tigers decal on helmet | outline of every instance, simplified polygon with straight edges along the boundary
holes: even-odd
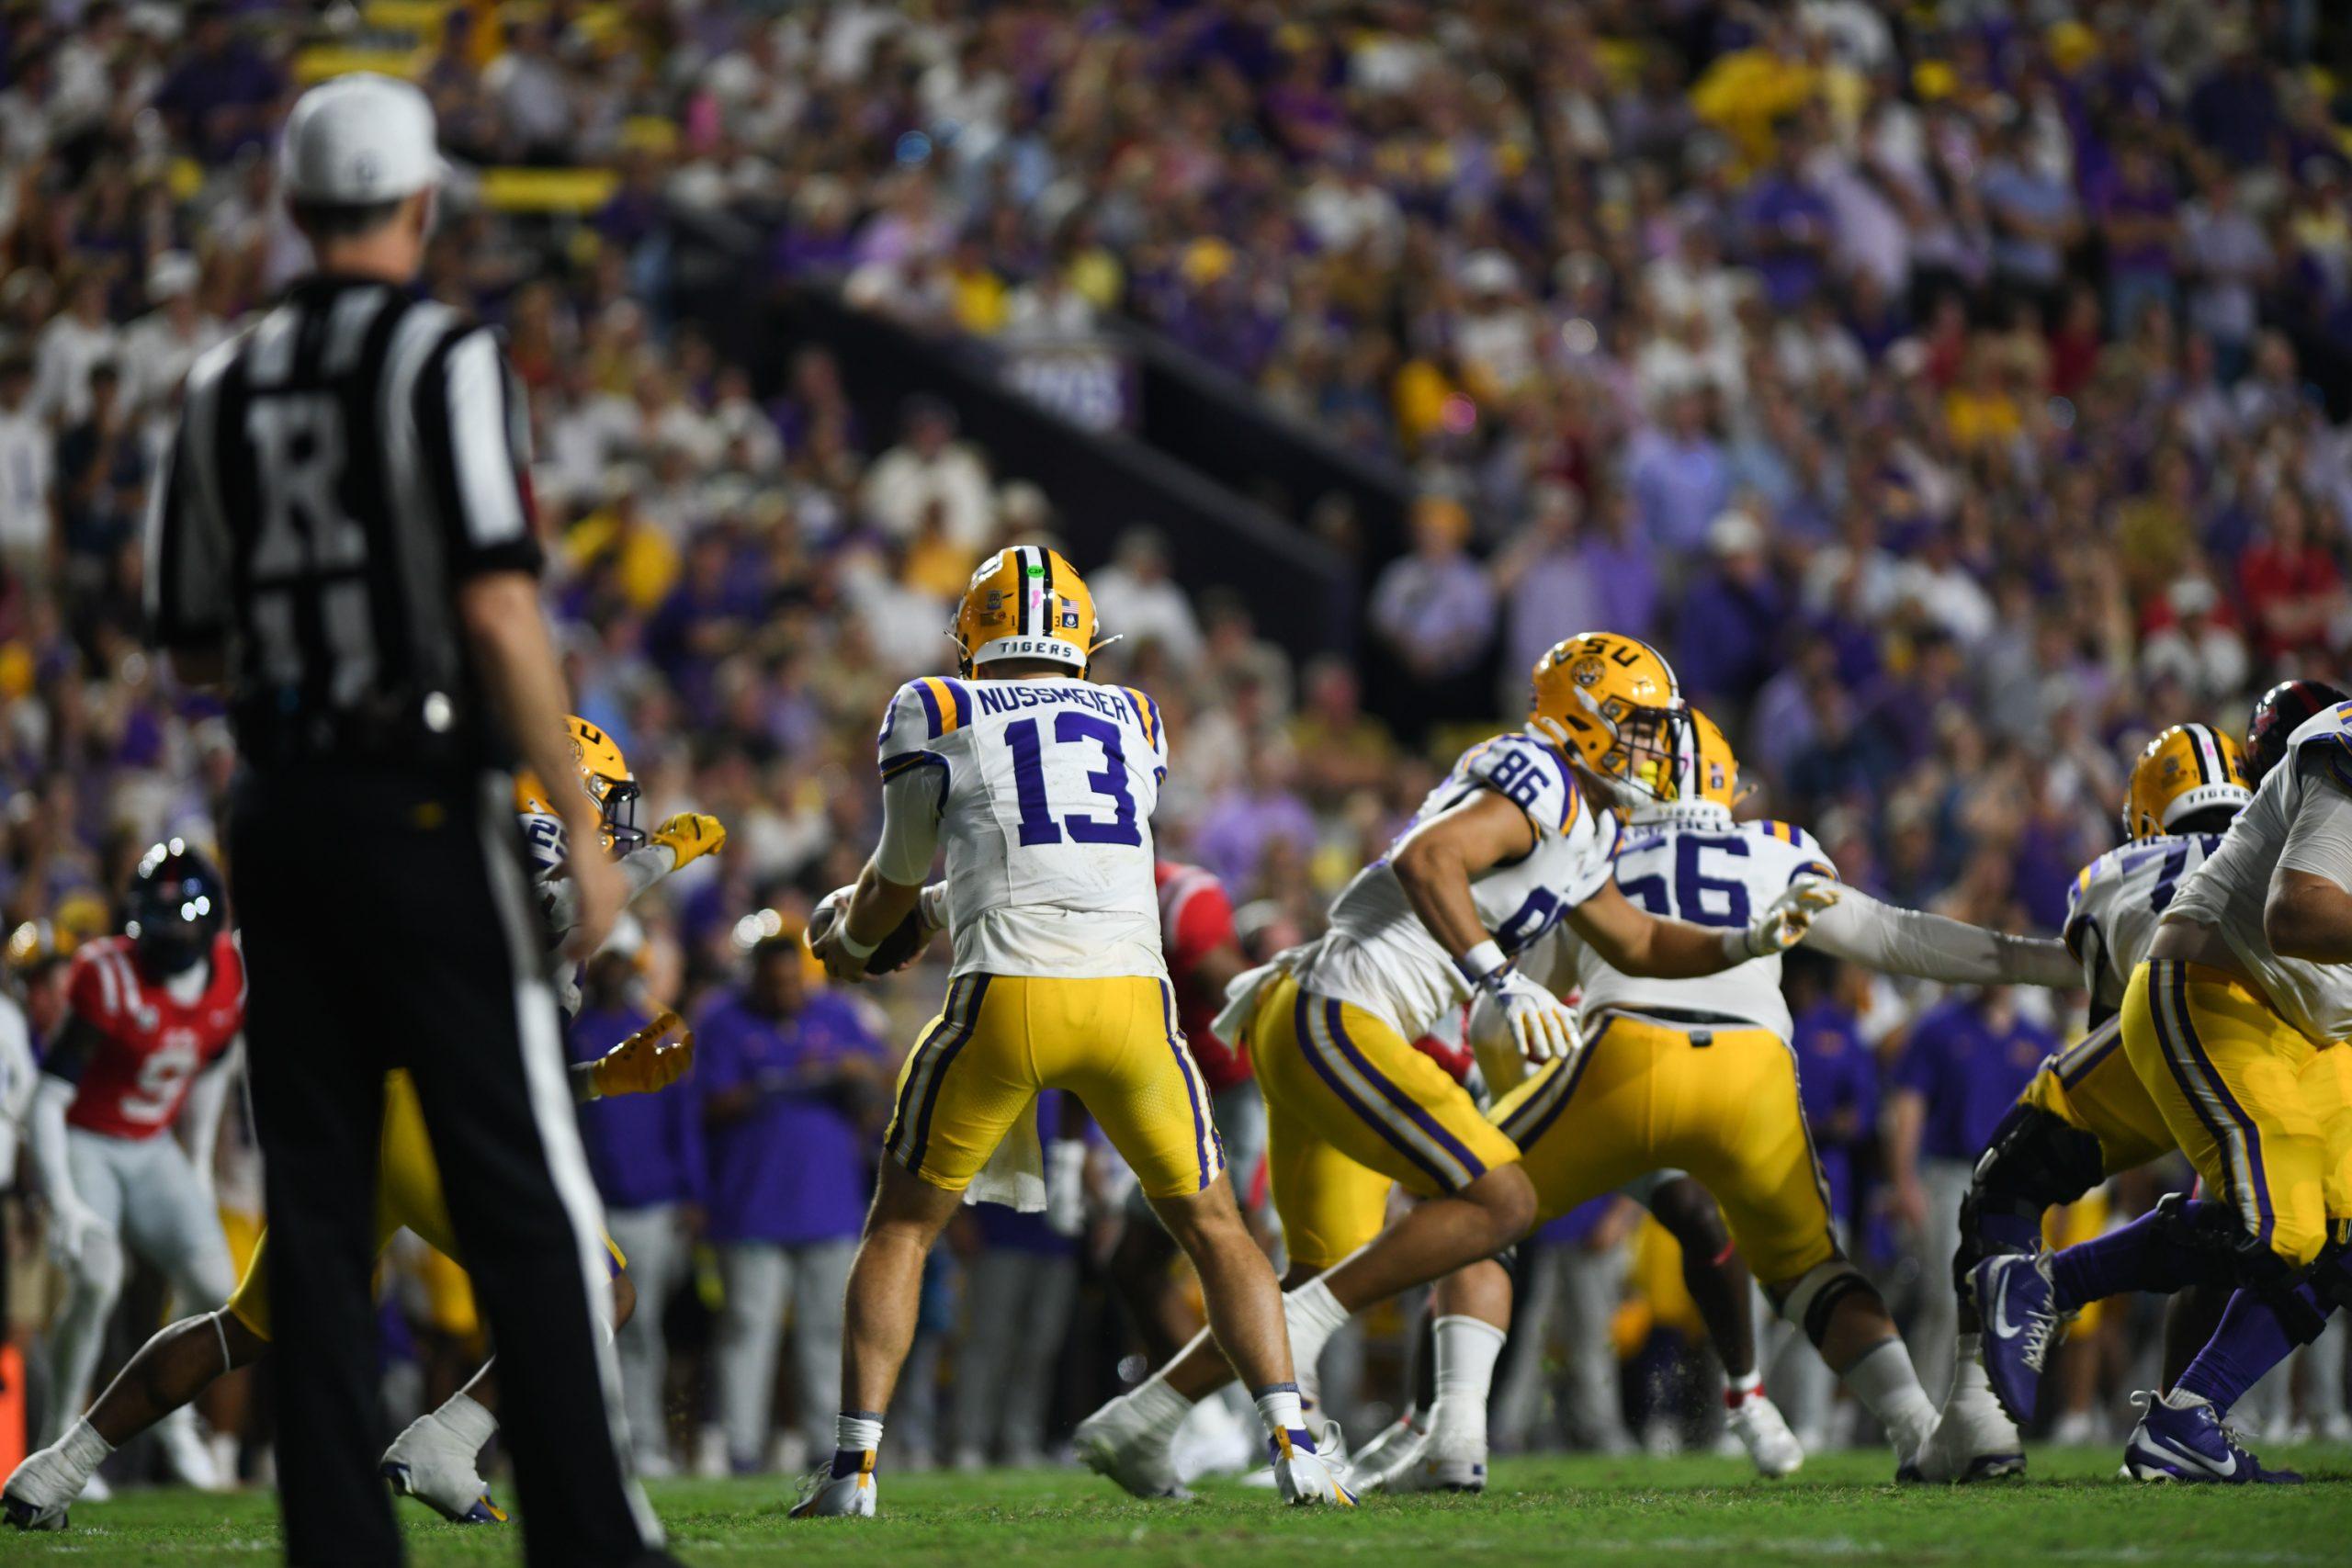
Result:
[[[618,856],[643,846],[647,837],[636,820],[641,794],[623,752],[606,732],[583,718],[572,715],[566,719],[567,735],[583,790],[598,807],[602,841],[608,852]],[[559,816],[546,784],[527,769],[515,774],[516,810],[524,815]]]
[[[1001,549],[978,566],[960,603],[951,634],[961,653],[960,672],[969,676],[975,666],[1001,659],[1038,659],[1063,664],[1082,674],[1100,645],[1092,592],[1060,552],[1039,545]]]
[[[2211,808],[2224,807],[2234,813],[2252,799],[2254,780],[2244,752],[2232,736],[2205,725],[2194,723],[2169,727],[2150,740],[2132,768],[2122,818],[2123,831],[2135,841],[2167,833],[2185,818]]]

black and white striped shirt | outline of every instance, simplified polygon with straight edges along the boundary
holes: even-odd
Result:
[[[490,742],[456,608],[455,588],[476,573],[540,569],[526,468],[529,437],[524,396],[490,329],[446,306],[378,281],[322,276],[302,281],[248,331],[198,359],[188,373],[179,427],[154,491],[147,534],[145,587],[153,641],[168,649],[224,647],[238,739],[250,761],[413,754],[420,744],[455,761],[484,760]]]

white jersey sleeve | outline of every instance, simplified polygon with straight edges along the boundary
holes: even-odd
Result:
[[[2220,847],[2222,835],[2164,835],[2111,850],[2082,869],[2070,891],[2064,941],[2082,968],[2084,982],[2092,998],[2094,1017],[2120,1007],[2132,970],[2144,959],[2158,924],[2190,875]]]
[[[1422,804],[1403,837],[1483,790],[1502,795],[1523,811],[1535,833],[1532,850],[1517,861],[1493,866],[1471,879],[1471,892],[1479,920],[1507,955],[1519,956],[1608,882],[1618,830],[1617,819],[1587,803],[1566,758],[1556,748],[1531,735],[1511,732],[1467,750]],[[1432,1021],[1469,999],[1470,989],[1447,950],[1422,925],[1385,855],[1358,874],[1330,907],[1330,931],[1293,956],[1293,966],[1307,990],[1365,1008],[1411,1039],[1426,1032]]]
[[[1736,822],[1725,813],[1718,823],[1688,818],[1629,828],[1616,857],[1614,874],[1621,893],[1651,914],[1721,930],[1743,929],[1798,876],[1837,877],[1836,869],[1817,842],[1801,828],[1777,821]],[[1793,1025],[1780,989],[1781,962],[1776,953],[1707,976],[1668,980],[1628,976],[1609,965],[1595,951],[1578,944],[1577,975],[1584,1013],[1663,1008],[1747,1021],[1787,1039]]]
[[[894,699],[882,733],[879,761],[886,784],[917,770],[935,771],[955,971],[1055,977],[1164,976],[1150,818],[1167,770],[1168,742],[1156,704],[1142,691],[1068,679],[972,681],[933,677],[910,682]]]
[[[2271,879],[2308,790],[2352,791],[2352,703],[2317,714],[2290,736],[2286,757],[2268,773],[2215,849],[2183,884],[2166,911],[2170,917],[2191,919],[2217,930],[2275,1009],[2310,1040],[2323,1045],[2352,1037],[2352,965],[2317,964],[2273,953],[2262,923]]]

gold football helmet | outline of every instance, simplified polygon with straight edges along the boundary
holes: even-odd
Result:
[[[1633,795],[1668,803],[1677,798],[1677,765],[1689,719],[1672,669],[1655,649],[1635,638],[1605,632],[1580,634],[1557,643],[1535,663],[1529,728],[1580,758],[1591,772]]]
[[[1689,708],[1673,778],[1676,802],[1683,804],[1703,803],[1720,807],[1728,813],[1738,798],[1738,763],[1726,738],[1713,719],[1697,708]]]
[[[624,854],[643,845],[647,837],[636,820],[640,794],[624,754],[611,738],[598,727],[574,715],[566,718],[567,732],[583,789],[597,805],[602,825],[601,840],[609,853]],[[556,815],[549,792],[533,773],[522,769],[515,776],[516,810],[526,814]]]
[[[1085,582],[1057,550],[1031,545],[998,550],[977,569],[960,603],[951,634],[961,653],[960,672],[968,676],[977,665],[1001,659],[1041,659],[1066,665],[1082,676],[1100,643],[1093,598]]]
[[[2253,799],[2252,777],[2242,747],[2229,733],[2200,724],[2176,725],[2156,735],[2143,750],[2131,773],[2122,820],[2124,830],[2134,841],[2160,836],[2189,816],[2216,807],[2237,810]]]

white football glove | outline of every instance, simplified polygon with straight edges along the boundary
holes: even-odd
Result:
[[[1516,969],[1507,968],[1489,973],[1478,981],[1468,1031],[1475,1048],[1480,1040],[1495,1044],[1507,1038],[1511,1046],[1529,1062],[1539,1064],[1574,1057],[1583,1046],[1574,1010],[1543,985]]]
[[[96,1213],[75,1198],[51,1198],[48,1238],[50,1253],[62,1268],[74,1269],[91,1247],[111,1237],[112,1230]]]
[[[1808,874],[1796,876],[1749,924],[1743,934],[1747,954],[1759,958],[1781,953],[1797,944],[1805,936],[1813,915],[1837,902],[1842,885],[1827,877]]]

